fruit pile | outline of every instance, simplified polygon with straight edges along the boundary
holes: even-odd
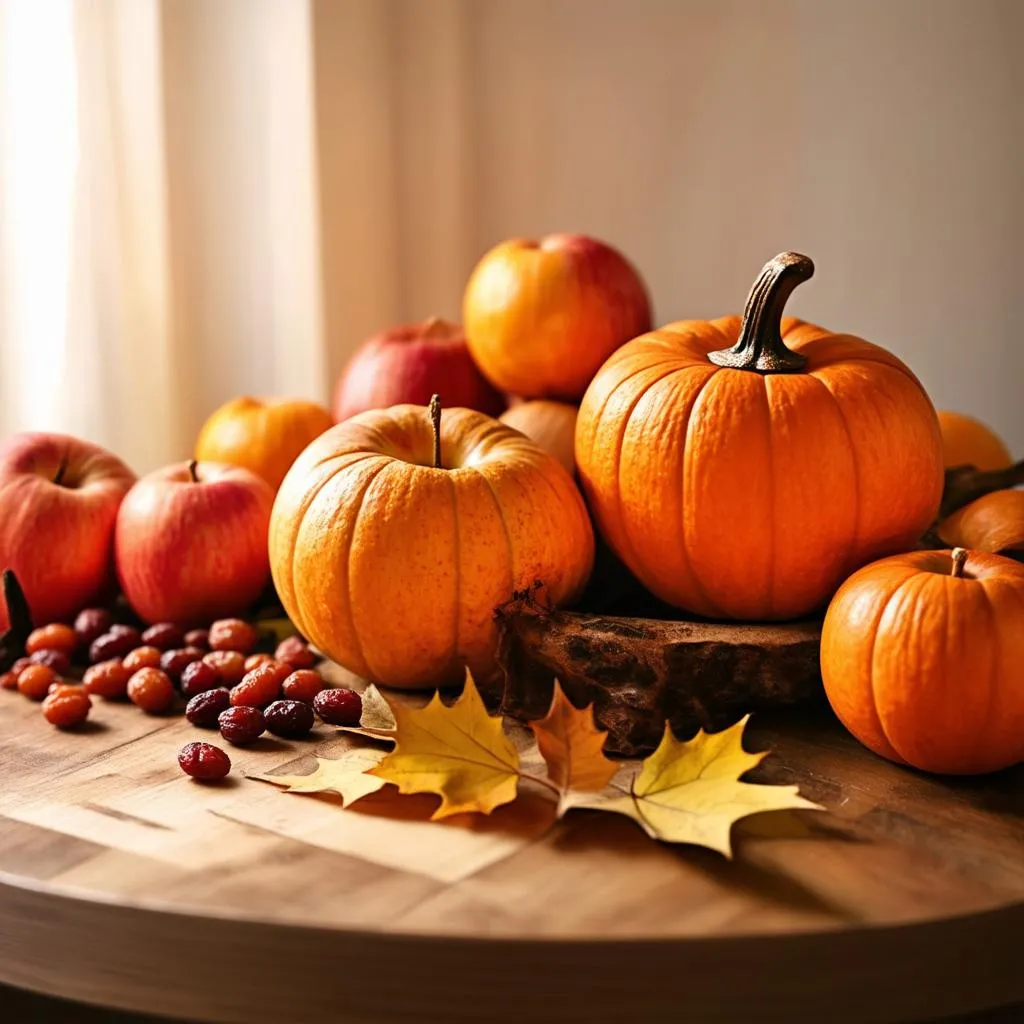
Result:
[[[279,642],[273,650],[259,651],[269,640],[253,623],[236,618],[217,620],[207,629],[186,630],[167,621],[142,629],[116,621],[106,607],[82,610],[72,626],[57,622],[32,630],[25,643],[25,654],[0,676],[0,687],[41,703],[43,718],[60,729],[75,729],[88,719],[95,697],[107,701],[129,701],[147,714],[160,715],[183,711],[188,721],[198,728],[217,729],[224,740],[237,747],[253,744],[265,731],[288,740],[309,736],[317,718],[330,725],[356,725],[362,710],[359,694],[347,688],[330,688],[316,668],[320,659],[301,637],[293,635]],[[226,753],[207,743],[188,743],[178,759],[183,771],[200,781],[224,777],[231,767]]]
[[[259,635],[244,619],[272,583],[284,611],[313,648],[368,681],[402,689],[460,684],[467,668],[482,682],[500,679],[495,610],[525,591],[546,607],[570,606],[586,592],[599,535],[631,580],[682,613],[718,621],[771,622],[827,613],[842,655],[823,664],[827,693],[849,730],[874,750],[921,767],[963,772],[1024,759],[1024,699],[1016,652],[990,638],[990,606],[972,603],[984,586],[1017,587],[1020,568],[977,557],[1024,551],[1024,496],[1009,490],[987,495],[940,522],[945,471],[951,462],[1004,467],[1010,453],[984,426],[963,416],[938,416],[921,382],[897,356],[865,340],[785,315],[790,295],[815,272],[807,255],[783,252],[762,267],[741,316],[679,321],[654,329],[649,296],[638,271],[615,248],[583,235],[505,241],[483,256],[466,283],[461,326],[438,318],[382,332],[362,345],[341,374],[333,411],[299,399],[236,399],[215,412],[199,435],[194,458],[137,479],[117,457],[88,443],[56,435],[20,434],[0,447],[0,568],[15,570],[35,623],[45,622],[4,684],[42,702],[49,721],[65,726],[86,718],[91,696],[128,700],[156,715],[187,699],[189,720],[241,745],[267,731],[289,737],[307,735],[315,719],[347,721],[359,699],[323,689],[303,641],[272,652],[257,650]],[[987,665],[1008,660],[1006,704],[994,704],[987,683],[975,684],[977,705],[1012,724],[1013,743],[996,742],[986,718],[962,715],[963,694],[945,681],[941,644],[928,642],[938,598],[918,605],[902,591],[865,626],[866,601],[840,602],[844,582],[871,563],[888,570],[923,539],[974,549],[958,573],[946,553],[927,564],[957,598],[944,628]],[[105,612],[78,610],[107,600],[118,586],[144,630],[113,623]],[[885,651],[899,670],[888,702],[870,703]],[[199,747],[182,757],[199,775],[220,772],[224,760]],[[1016,604],[999,608],[1007,636],[1024,629]],[[80,689],[64,681],[74,657],[91,662]],[[940,733],[940,755],[923,755],[928,731]],[[911,699],[907,674],[918,680],[923,716]],[[899,744],[876,741],[891,729],[909,731]]]

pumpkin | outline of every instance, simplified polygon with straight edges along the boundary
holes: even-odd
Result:
[[[785,620],[822,608],[848,573],[876,557],[912,547],[937,516],[943,485],[942,448],[935,412],[921,384],[897,357],[866,341],[781,315],[793,287],[813,275],[813,263],[805,256],[786,252],[766,264],[751,293],[744,316],[678,322],[635,339],[614,353],[597,374],[581,404],[576,433],[577,471],[598,526],[616,554],[653,593],[677,607],[716,619]]]
[[[494,674],[497,639],[494,610],[539,580],[543,602],[557,606],[573,600],[584,588],[593,562],[594,540],[589,518],[576,485],[558,462],[518,432],[481,413],[462,408],[441,409],[433,400],[431,416],[423,406],[403,405],[361,413],[332,428],[308,447],[286,476],[272,510],[269,546],[273,579],[282,602],[296,628],[317,648],[361,677],[404,689],[460,683],[467,665],[480,681]]]
[[[826,693],[839,719],[860,742],[879,755],[932,773],[969,774],[999,770],[1024,760],[1024,566],[1001,556],[958,549],[949,551],[920,551],[891,557],[862,568],[841,586],[826,611],[821,646],[821,667]]]
[[[945,466],[949,468],[971,464],[980,470],[996,470],[1011,466],[1012,459],[1006,444],[991,428],[974,418],[957,412],[939,411],[938,416],[943,442]]]
[[[648,291],[635,268],[620,252],[600,241],[583,235],[555,234],[539,239],[514,239],[499,244],[483,256],[468,279],[463,301],[463,322],[470,353],[484,375],[500,390],[527,398],[550,398],[577,402],[606,357],[620,345],[652,327]]]
[[[982,496],[945,518],[938,527],[938,535],[944,543],[995,553],[1024,550],[1024,491],[1014,490],[998,490]]]
[[[315,402],[295,398],[263,399],[240,397],[228,402],[213,413],[202,428],[196,444],[195,456],[196,460],[230,464],[247,468],[263,478],[276,490],[295,459],[306,446],[335,423],[331,412]]]
[[[571,404],[546,400],[533,400],[517,403],[500,416],[500,421],[518,430],[552,455],[572,474],[575,469],[574,444],[576,423],[578,411],[577,407]]]

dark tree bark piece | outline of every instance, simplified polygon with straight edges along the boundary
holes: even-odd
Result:
[[[652,751],[660,741],[667,720],[678,737],[692,736],[698,728],[717,731],[749,712],[824,698],[819,671],[820,620],[772,625],[721,624],[603,616],[543,609],[523,595],[498,611],[500,638],[499,657],[505,676],[500,708],[505,715],[524,721],[540,718],[547,712],[556,675],[570,700],[579,707],[593,702],[597,723],[608,732],[607,751],[631,756]]]

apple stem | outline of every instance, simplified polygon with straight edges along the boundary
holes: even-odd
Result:
[[[199,479],[197,473],[197,460],[191,460],[188,467],[192,482],[198,483]]]
[[[68,467],[68,458],[65,456],[60,463],[53,481],[54,484],[61,485]]]
[[[442,468],[441,453],[441,401],[438,394],[434,394],[431,398],[429,405],[429,412],[433,433],[433,468]]]

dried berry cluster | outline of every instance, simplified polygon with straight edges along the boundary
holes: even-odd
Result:
[[[218,729],[224,740],[238,747],[251,744],[267,731],[281,738],[298,739],[309,735],[318,715],[326,724],[357,725],[361,712],[361,698],[353,690],[329,687],[315,667],[319,659],[300,636],[287,637],[272,650],[258,651],[267,641],[256,625],[240,619],[219,620],[206,629],[185,631],[172,623],[158,623],[144,630],[114,621],[112,613],[103,607],[82,610],[72,626],[56,622],[31,631],[24,644],[25,652],[0,679],[0,689],[16,690],[29,699],[41,702],[44,718],[58,728],[71,729],[84,723],[97,697],[107,701],[130,701],[147,714],[168,714],[183,707],[188,722],[202,729]],[[182,771],[198,780],[223,778],[230,770],[230,759],[222,750],[207,743],[189,743],[178,756]]]

